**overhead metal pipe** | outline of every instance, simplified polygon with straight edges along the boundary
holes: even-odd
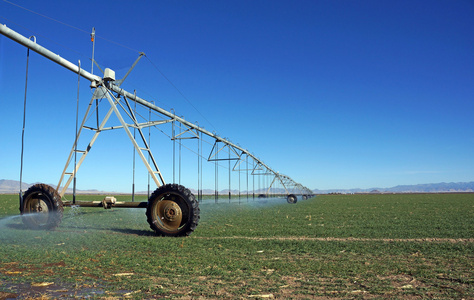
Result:
[[[28,48],[49,59],[59,64],[73,72],[77,73],[79,68],[78,66],[63,58],[49,50],[32,41],[18,33],[10,29],[4,24],[0,24],[0,33],[18,43]],[[99,82],[102,80],[101,77],[92,74],[83,69],[80,69],[80,75],[85,78],[92,82]]]
[[[9,28],[4,24],[0,24],[0,33],[5,36],[45,57],[75,73],[79,73],[79,75],[92,82],[100,83],[104,80],[100,77],[92,74],[73,63],[63,58],[42,46],[32,41]],[[237,145],[234,144],[229,141],[214,134],[165,110],[123,89],[110,81],[107,87],[111,90],[143,105],[166,116],[174,119],[191,128],[199,131],[217,140],[242,151],[247,154],[266,168],[276,174],[278,174],[256,157],[246,150]]]
[[[201,132],[213,138],[219,142],[221,142],[233,147],[241,151],[250,157],[268,170],[275,174],[279,173],[272,170],[272,169],[258,158],[256,157],[247,150],[217,135],[184,119],[153,104],[119,87],[112,82],[109,82],[107,88],[119,94],[145,106],[170,118],[174,119],[179,122],[193,129]]]

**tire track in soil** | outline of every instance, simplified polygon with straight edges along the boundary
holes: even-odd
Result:
[[[196,239],[205,239],[209,240],[216,239],[243,239],[259,241],[270,240],[287,241],[322,241],[359,242],[417,242],[440,243],[474,243],[474,238],[409,238],[405,239],[397,238],[359,238],[349,237],[345,238],[327,237],[297,237],[293,236],[287,237],[255,237],[235,236],[230,237],[189,237]]]

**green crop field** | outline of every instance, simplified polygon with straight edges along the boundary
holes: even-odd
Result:
[[[201,204],[201,220],[195,232],[188,238],[163,238],[154,236],[147,223],[144,209],[65,208],[63,221],[55,231],[27,230],[18,216],[18,195],[0,195],[0,298],[17,297],[24,299],[90,298],[105,299],[148,299],[161,298],[184,299],[260,299],[265,298],[288,299],[425,299],[474,299],[474,194],[408,194],[403,195],[323,195],[293,204],[287,204],[285,200],[245,201],[241,204],[221,202],[217,204],[205,203]],[[85,200],[100,200],[104,196],[80,196]]]

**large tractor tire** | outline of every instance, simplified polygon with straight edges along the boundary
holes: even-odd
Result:
[[[62,219],[64,209],[60,196],[56,190],[50,186],[45,184],[35,184],[26,191],[23,196],[22,205],[20,208],[23,223],[32,229],[41,229],[48,230],[56,228],[60,223]]]
[[[198,224],[200,216],[200,209],[194,195],[188,189],[181,185],[173,184],[166,184],[155,190],[148,200],[148,204],[146,212],[147,220],[151,228],[158,236],[170,236],[174,237],[183,236],[188,236],[194,231]]]
[[[297,196],[293,194],[289,194],[287,197],[287,202],[291,204],[293,204],[297,203]]]

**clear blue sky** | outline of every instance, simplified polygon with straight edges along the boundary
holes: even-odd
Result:
[[[141,51],[147,53],[122,87],[169,110],[173,108],[177,114],[239,144],[261,158],[274,169],[313,189],[389,187],[404,184],[474,181],[474,2],[469,1],[106,1],[11,1],[35,13],[0,0],[0,22],[26,36],[35,35],[39,44],[75,63],[80,59],[85,69],[90,70],[91,45],[89,33],[94,26],[97,34],[95,57],[102,67],[114,69],[118,77],[122,77]],[[77,75],[32,52],[30,60],[24,182],[57,183],[74,138]],[[0,179],[19,179],[22,115],[25,80],[26,48],[0,36]],[[122,131],[100,137],[78,174],[78,187],[83,189],[130,191],[132,146]],[[167,181],[172,181],[171,144],[167,138],[157,137],[152,142],[164,140],[154,152]],[[183,185],[196,189],[196,156],[189,153],[183,159]],[[87,81],[82,79],[80,94],[82,114],[91,96]],[[205,162],[205,188],[214,188],[214,165]],[[153,63],[185,95],[189,102],[154,68]],[[229,188],[222,168],[219,189]],[[139,190],[143,190],[144,172],[138,169]],[[37,14],[49,17],[74,27],[64,25]],[[195,149],[195,142],[189,142],[189,147]]]

